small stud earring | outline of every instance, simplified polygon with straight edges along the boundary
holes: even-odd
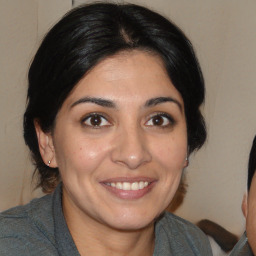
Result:
[[[47,166],[50,166],[51,162],[51,160],[49,160]]]
[[[187,156],[185,160],[186,164],[185,166],[187,167],[189,164],[189,160]]]

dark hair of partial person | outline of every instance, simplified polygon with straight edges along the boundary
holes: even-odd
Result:
[[[255,136],[252,144],[250,153],[249,157],[248,168],[248,175],[247,186],[249,192],[249,190],[251,185],[252,179],[255,173],[256,167],[256,136]]]
[[[45,165],[40,154],[33,120],[37,120],[44,132],[53,132],[56,115],[65,100],[81,78],[100,61],[123,51],[140,50],[155,54],[161,57],[172,82],[183,98],[187,125],[189,154],[202,146],[206,138],[206,132],[204,120],[199,109],[204,100],[204,81],[201,70],[192,46],[190,42],[179,28],[162,16],[144,7],[131,4],[96,3],[81,6],[70,11],[50,30],[43,40],[31,64],[28,76],[28,83],[27,106],[24,116],[24,134],[25,142],[29,147],[36,167],[35,172],[39,174],[38,179],[38,186],[41,186],[44,192],[51,192],[60,180],[58,168],[51,168]]]

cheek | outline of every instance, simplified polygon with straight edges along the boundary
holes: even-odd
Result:
[[[162,198],[166,198],[165,199],[162,204],[166,207],[169,205],[179,185],[183,169],[185,166],[185,161],[187,153],[187,140],[181,137],[178,140],[174,139],[162,141],[162,143],[155,147],[155,158],[157,158],[158,165],[160,172],[158,173],[160,177],[161,183],[161,188]]]
[[[97,143],[93,142],[95,143],[87,143],[84,145],[80,146],[80,147],[77,153],[76,151],[77,159],[76,164],[82,169],[86,168],[89,172],[89,170],[93,171],[94,170],[105,161],[103,160],[108,156],[109,152],[109,145],[105,145],[101,143]]]
[[[187,154],[187,143],[186,136],[182,136],[184,137],[171,137],[161,141],[157,141],[153,147],[154,155],[162,165],[163,165],[167,168],[173,168],[178,170],[183,169],[185,161]]]
[[[93,140],[92,141],[87,139],[81,138],[80,139],[76,138],[64,139],[62,138],[56,143],[58,146],[56,149],[56,156],[59,169],[62,176],[65,174],[71,175],[78,174],[84,174],[89,173],[95,170],[97,166],[101,164],[108,153],[109,149],[109,144],[105,144],[101,141],[100,143]]]

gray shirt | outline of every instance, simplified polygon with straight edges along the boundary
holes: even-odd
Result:
[[[253,256],[253,254],[248,243],[248,240],[246,236],[246,234],[245,232],[230,254],[230,256]]]
[[[0,256],[38,256],[42,255],[46,256],[50,255],[73,256],[78,256],[80,255],[73,240],[66,223],[62,210],[62,202],[61,204],[62,193],[61,185],[59,185],[53,194],[45,196],[39,199],[32,200],[28,205],[15,207],[0,214]],[[212,256],[209,242],[206,236],[194,225],[170,213],[164,213],[162,217],[156,222],[155,229],[155,248],[153,256],[168,256],[172,255],[177,256]]]

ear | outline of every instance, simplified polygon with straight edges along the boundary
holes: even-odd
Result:
[[[187,152],[183,167],[184,168],[188,167],[189,165],[189,157],[190,155],[189,150],[189,146],[187,146]]]
[[[37,136],[39,148],[40,153],[43,160],[46,165],[50,167],[54,168],[58,167],[56,159],[55,152],[52,135],[50,133],[46,133],[42,130],[40,125],[38,121],[36,120],[34,120],[34,124]]]
[[[186,168],[189,164],[189,160],[188,156],[187,156],[184,162],[183,167],[184,168]]]
[[[248,197],[247,192],[246,192],[243,197],[242,206],[241,206],[244,217],[247,218],[247,203]]]

